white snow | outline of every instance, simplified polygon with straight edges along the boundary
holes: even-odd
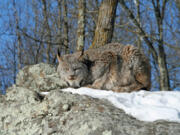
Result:
[[[49,92],[40,92],[41,95],[45,95],[44,96],[49,94]]]
[[[83,87],[78,89],[70,88],[63,89],[64,92],[71,92],[74,94],[87,95],[93,97],[93,98],[106,99],[111,102],[115,106],[124,110],[127,114],[131,115],[136,118],[143,121],[149,121],[164,120],[176,122],[180,122],[180,92],[176,91],[165,91],[153,92],[143,91],[128,93],[117,93],[110,91],[100,90]]]

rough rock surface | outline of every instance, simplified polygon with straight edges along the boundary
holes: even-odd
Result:
[[[54,66],[42,63],[40,63],[40,64],[28,66],[24,67],[18,74],[16,78],[16,85],[19,86],[23,87],[28,88],[35,91],[48,91],[56,89],[58,86],[58,88],[62,88],[66,86],[65,85],[58,75]]]
[[[180,135],[180,123],[169,122],[165,121],[147,122],[140,121],[124,113],[124,111],[113,106],[112,104],[105,100],[101,100],[92,98],[91,97],[62,92],[60,89],[63,85],[59,79],[55,74],[55,68],[45,64],[40,64],[32,66],[26,67],[19,72],[17,79],[17,84],[9,88],[5,96],[0,96],[0,135]],[[49,94],[45,95],[41,95],[39,91],[45,91],[49,91]],[[47,82],[46,80],[47,78],[52,81],[50,84],[46,84]],[[40,77],[41,72],[43,73],[43,77]],[[38,80],[42,81],[40,84]]]

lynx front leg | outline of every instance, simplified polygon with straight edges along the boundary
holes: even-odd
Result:
[[[103,76],[102,78],[100,78],[96,80],[95,81],[92,85],[92,88],[100,89],[104,89],[104,87],[106,80],[103,80]]]
[[[106,73],[106,74],[99,78],[94,81],[93,84],[90,84],[85,87],[87,87],[97,89],[107,90],[111,90],[115,87],[114,80],[110,77],[108,73]]]
[[[129,92],[136,91],[140,90],[145,89],[143,85],[137,82],[135,83],[133,83],[126,86],[120,86],[113,89],[114,92]],[[147,90],[147,89],[146,88],[146,90]]]
[[[102,78],[98,79],[92,84],[89,84],[84,87],[86,87],[96,89],[104,89],[104,84],[102,80],[100,79]]]
[[[93,85],[89,84],[84,87],[96,89],[97,88],[93,87]]]

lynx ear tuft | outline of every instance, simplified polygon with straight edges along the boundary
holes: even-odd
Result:
[[[57,53],[57,57],[59,64],[61,61],[61,59],[59,55]]]
[[[60,56],[60,51],[58,47],[58,49],[57,57],[59,64],[62,60],[62,58]]]
[[[84,47],[81,51],[80,57],[83,57],[84,53]]]
[[[84,49],[82,49],[78,58],[79,61],[84,61]]]

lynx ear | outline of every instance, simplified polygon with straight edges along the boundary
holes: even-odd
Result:
[[[82,49],[80,54],[78,58],[78,60],[82,62],[83,60],[84,62],[85,57],[83,56],[84,54],[84,49]]]
[[[58,47],[58,49],[57,57],[59,64],[62,60],[62,58],[60,56],[60,51]]]
[[[84,47],[81,51],[80,57],[83,57],[84,53]]]

